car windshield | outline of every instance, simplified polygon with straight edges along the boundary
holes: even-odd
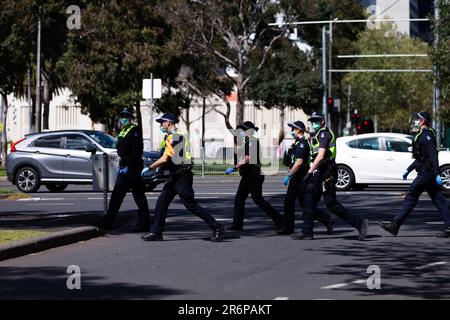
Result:
[[[103,147],[105,148],[116,149],[116,139],[110,135],[99,131],[85,131],[86,134],[93,139]]]

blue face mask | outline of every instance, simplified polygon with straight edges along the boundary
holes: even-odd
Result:
[[[128,126],[126,125],[130,124],[130,120],[127,118],[120,118],[120,119],[119,121],[122,126]]]
[[[419,129],[420,125],[420,121],[419,120],[415,120],[414,123],[414,128]]]
[[[165,128],[161,126],[160,129],[161,132],[165,134],[167,133],[165,129],[163,129]]]
[[[312,128],[314,132],[317,132],[321,127],[320,123],[318,122],[313,122],[312,124]]]
[[[296,133],[293,131],[290,132],[290,133],[293,138],[296,138]]]
[[[239,134],[242,139],[244,139],[246,137],[245,132],[241,130],[240,132],[239,130]]]

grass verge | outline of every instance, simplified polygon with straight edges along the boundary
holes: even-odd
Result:
[[[48,234],[49,232],[38,231],[34,230],[1,230],[0,228],[0,244],[4,244],[9,242],[23,240],[35,237],[43,236]]]

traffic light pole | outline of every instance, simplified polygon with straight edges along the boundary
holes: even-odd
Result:
[[[322,112],[326,119],[328,118],[327,101],[327,76],[326,55],[326,28],[324,25],[322,28],[322,72],[323,92],[323,99]]]

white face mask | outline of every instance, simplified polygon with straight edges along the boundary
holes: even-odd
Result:
[[[419,129],[420,125],[420,120],[415,120],[414,123],[414,128],[415,128]]]

